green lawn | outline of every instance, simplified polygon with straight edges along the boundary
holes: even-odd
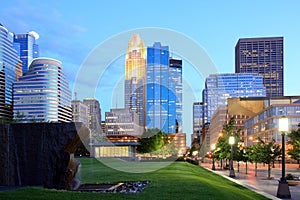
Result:
[[[215,199],[226,200],[241,199],[245,200],[250,199],[257,200],[266,198],[209,171],[200,167],[184,162],[177,162],[171,163],[165,167],[158,170],[146,173],[128,173],[112,169],[103,164],[95,159],[89,158],[83,158],[79,161],[83,164],[78,175],[82,183],[103,183],[129,181],[142,181],[147,180],[151,181],[144,191],[138,194],[120,194],[98,193],[89,193],[65,191],[48,190],[41,188],[27,188],[6,192],[0,192],[0,199],[20,199],[24,200],[41,199],[65,200],[70,199],[74,200],[81,199],[85,200],[102,199],[173,199],[187,200],[194,199]],[[142,169],[146,169],[159,167],[162,163],[127,163],[123,161],[114,161],[110,163],[117,164],[119,167],[124,166],[124,171],[132,170],[133,171],[138,171]],[[106,163],[110,162],[106,160]]]

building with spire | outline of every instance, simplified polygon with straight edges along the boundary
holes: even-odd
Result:
[[[139,125],[143,127],[145,126],[145,114],[144,116],[145,108],[145,91],[146,69],[146,49],[144,43],[141,39],[139,34],[133,34],[128,44],[127,52],[126,56],[125,65],[125,91],[124,95],[125,99],[125,108],[129,109],[134,112],[138,114],[139,121]]]

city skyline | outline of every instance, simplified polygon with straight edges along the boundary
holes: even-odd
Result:
[[[42,57],[51,57],[62,61],[66,71],[67,77],[70,81],[72,86],[79,68],[93,48],[112,36],[128,30],[143,27],[159,27],[181,32],[201,45],[211,57],[220,73],[227,73],[234,72],[234,47],[239,38],[256,37],[283,36],[285,41],[284,48],[284,75],[285,95],[295,95],[300,94],[300,90],[294,83],[297,79],[296,69],[298,57],[297,48],[300,44],[298,37],[300,29],[293,25],[299,20],[298,8],[300,3],[287,4],[279,1],[266,2],[254,1],[248,3],[231,1],[217,4],[206,2],[191,1],[188,5],[182,5],[180,1],[175,1],[170,5],[166,2],[159,2],[160,6],[155,2],[144,3],[140,10],[141,4],[133,1],[129,9],[124,9],[128,3],[119,2],[117,7],[114,2],[90,2],[89,4],[81,2],[75,4],[69,9],[70,1],[59,2],[51,1],[51,7],[48,6],[49,2],[11,1],[2,3],[0,10],[2,14],[1,22],[8,30],[17,34],[26,33],[33,30],[39,33],[41,37],[38,41]],[[191,85],[196,92],[196,101],[200,101],[205,77],[201,80],[191,80]],[[102,94],[98,94],[103,113],[111,108],[111,102],[103,102],[101,98]],[[180,15],[165,14],[165,7],[174,10],[180,10]],[[244,18],[244,7],[256,14]],[[150,17],[145,13],[157,8],[157,14]],[[124,71],[124,59],[115,65],[122,64],[117,71]],[[185,126],[188,134],[192,133],[192,123]],[[264,12],[266,8],[273,12]],[[189,103],[192,111],[192,102]],[[172,44],[166,44],[172,48]],[[282,16],[277,14],[282,12]],[[146,46],[151,45],[146,42]],[[187,73],[183,70],[183,75]]]

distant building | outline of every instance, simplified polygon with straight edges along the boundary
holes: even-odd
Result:
[[[203,102],[194,102],[193,105],[193,130],[192,139],[192,143],[197,143],[199,146],[203,141],[201,139],[202,135],[203,119]]]
[[[105,128],[105,121],[101,121],[101,127],[102,135],[106,135]]]
[[[101,135],[101,111],[100,104],[98,100],[94,98],[86,98],[83,100],[83,104],[87,106],[88,110],[88,128],[94,133],[92,134]]]
[[[13,113],[14,115],[14,119],[23,122],[37,121],[56,122],[72,122],[71,96],[71,92],[65,74],[62,69],[62,64],[60,61],[49,58],[37,58],[32,61],[28,71],[14,83],[13,87],[14,105]]]
[[[216,109],[220,106],[227,106],[227,98],[240,97],[262,97],[266,96],[266,89],[263,85],[263,77],[256,74],[246,73],[240,73],[236,74],[232,73],[227,73],[225,74],[212,74],[207,77],[205,83],[205,88],[203,92],[203,102],[204,106],[203,108],[204,114],[203,119],[204,117],[204,123],[211,121],[211,118]]]
[[[22,62],[19,58],[17,52],[13,47],[13,40],[12,36],[4,26],[0,23],[0,121],[7,120],[13,120],[13,82],[17,80],[22,74]]]
[[[39,57],[39,47],[37,43],[36,45],[36,41],[39,37],[39,36],[36,32],[32,31],[25,34],[14,34],[14,41],[13,39],[14,44],[14,48],[18,51],[19,57],[21,59],[22,63],[22,74],[23,74],[27,71],[32,60]]]
[[[137,113],[125,108],[126,109],[111,109],[110,112],[105,112],[105,132],[107,137],[110,136],[139,136],[142,134],[142,130],[139,125],[139,119]]]
[[[227,106],[220,106],[214,113],[211,119],[210,127],[208,131],[208,135],[211,137],[209,139],[210,143],[208,144],[216,144],[218,141],[219,137],[221,137],[225,134],[223,129],[225,125],[229,123],[232,117],[233,119],[234,117],[234,129],[232,130],[239,132],[239,138],[241,141],[245,141],[246,137],[244,130],[244,122],[250,117],[244,114],[236,114],[238,115],[233,114],[229,114],[228,111]]]
[[[263,77],[263,84],[266,88],[266,96],[284,96],[284,56],[283,37],[267,37],[263,38],[245,38],[239,39],[236,45],[235,50],[235,73],[257,73]]]
[[[160,42],[155,42],[153,46],[147,48],[147,65],[146,74],[147,78],[146,83],[147,83],[146,90],[146,129],[150,129],[157,128],[168,134],[174,133],[182,131],[182,67],[182,61],[180,60],[169,58],[169,50],[168,46],[161,46]]]
[[[75,122],[83,122],[87,128],[89,124],[88,121],[88,106],[83,103],[82,101],[78,100],[72,100],[71,105],[72,103],[72,121]]]

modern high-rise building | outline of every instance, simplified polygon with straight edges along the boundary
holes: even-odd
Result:
[[[125,99],[125,107],[138,114],[139,118],[139,123],[141,127],[145,127],[145,81],[146,59],[146,51],[143,40],[142,41],[139,34],[133,34],[131,39],[128,44],[128,46],[125,63],[125,91],[124,95]]]
[[[175,91],[175,113],[176,129],[175,133],[182,133],[183,124],[182,121],[182,94],[183,90],[182,85],[182,61],[181,59],[169,58],[169,90],[174,91]],[[172,109],[174,103],[171,101],[169,101],[169,110]]]
[[[85,104],[88,108],[88,128],[92,131],[99,135],[101,135],[101,111],[100,104],[98,100],[94,98],[86,98],[83,100],[83,104]]]
[[[242,97],[262,97],[266,96],[266,89],[263,85],[263,77],[259,75],[252,73],[230,73],[228,74],[212,74],[206,78],[203,100],[204,107],[203,108],[203,113],[204,123],[210,122],[214,112],[220,106],[227,106],[227,98]]]
[[[22,62],[19,58],[17,52],[13,47],[13,41],[12,34],[8,32],[8,30],[0,23],[0,120],[13,120],[13,82],[17,80],[22,74]]]
[[[193,132],[194,136],[196,136],[200,138],[202,130],[203,122],[203,102],[194,102],[193,105]]]
[[[146,128],[148,129],[153,128],[157,128],[161,130],[165,133],[175,133],[182,130],[182,60],[170,59],[169,56],[169,50],[168,46],[161,46],[161,43],[155,42],[153,46],[147,48],[147,66],[146,73],[147,77],[146,82]]]
[[[37,58],[32,61],[27,72],[14,83],[13,87],[14,107],[13,111],[14,119],[23,122],[37,121],[56,122],[72,122],[71,95],[71,91],[65,75],[62,69],[62,64],[60,61],[49,58]]]
[[[72,107],[72,121],[75,122],[81,122],[86,125],[87,128],[88,126],[88,106],[83,103],[82,101],[78,100],[73,100],[71,101]]]
[[[235,73],[257,73],[263,76],[263,83],[266,88],[266,95],[270,97],[275,96],[284,96],[284,66],[283,41],[283,37],[267,37],[265,38],[245,38],[239,39],[236,45],[235,50]]]
[[[32,31],[31,31],[26,34],[15,34],[14,37],[14,47],[17,51],[19,55],[19,57],[22,62],[22,74],[23,74],[27,71],[32,60],[39,57],[39,47],[37,43],[36,45],[36,41],[39,37],[39,36],[36,32]]]

